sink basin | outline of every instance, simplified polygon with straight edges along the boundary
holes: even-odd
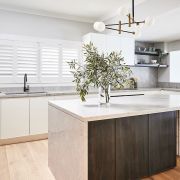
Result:
[[[30,94],[43,94],[47,92],[42,91],[38,91],[36,92],[9,92],[4,94],[9,95],[17,95]]]

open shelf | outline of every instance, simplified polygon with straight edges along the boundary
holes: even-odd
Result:
[[[169,65],[164,65],[160,64],[162,65],[158,64],[135,64],[135,67],[148,67],[161,68],[167,68],[168,66]]]
[[[135,51],[135,54],[140,55],[146,55],[155,56],[159,56],[159,53],[157,52],[143,51]]]

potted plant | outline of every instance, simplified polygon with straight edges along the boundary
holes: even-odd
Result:
[[[83,46],[83,53],[85,58],[84,62],[84,66],[78,63],[74,60],[68,63],[71,69],[72,75],[73,73],[74,79],[73,81],[76,85],[76,89],[79,94],[82,101],[86,101],[85,96],[88,94],[90,86],[94,86],[95,88],[99,88],[99,92],[100,100],[101,103],[109,103],[110,97],[110,87],[122,89],[127,84],[131,83],[131,80],[129,78],[132,72],[130,68],[129,67],[125,65],[124,59],[121,54],[121,51],[120,53],[114,52],[109,53],[111,54],[99,54],[97,49],[92,43],[84,45]]]

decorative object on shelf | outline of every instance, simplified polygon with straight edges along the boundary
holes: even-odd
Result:
[[[127,33],[133,34],[137,36],[140,36],[141,32],[139,28],[141,28],[145,23],[145,26],[149,26],[153,25],[155,21],[154,18],[150,17],[147,17],[146,20],[142,21],[136,21],[135,18],[135,9],[134,0],[132,0],[132,15],[131,13],[127,14],[125,14],[129,12],[127,11],[129,10],[121,9],[121,14],[123,15],[127,15],[128,19],[128,22],[122,23],[121,19],[117,24],[106,24],[106,26],[104,22],[95,22],[94,25],[94,29],[99,32],[103,32],[106,29],[117,31],[118,31],[120,35],[122,32]],[[124,26],[128,26],[130,28],[135,28],[136,30],[137,31],[131,30],[132,31],[122,29],[123,27]],[[118,28],[114,28],[115,25]]]
[[[76,89],[79,94],[82,101],[86,101],[85,96],[88,94],[90,85],[96,87],[94,88],[99,88],[100,104],[105,103],[109,103],[110,99],[110,87],[122,89],[125,86],[132,83],[130,79],[129,79],[132,73],[130,67],[126,66],[124,60],[124,59],[121,54],[121,53],[112,52],[109,54],[99,54],[97,49],[98,48],[94,47],[93,43],[90,43],[83,46],[83,53],[85,58],[84,62],[84,66],[78,63],[74,60],[70,62],[68,62],[69,65],[74,78],[73,82],[76,84]]]
[[[156,60],[151,60],[152,65],[153,64],[157,64],[158,61]]]

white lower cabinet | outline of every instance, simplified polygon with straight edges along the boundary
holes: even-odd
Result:
[[[52,100],[79,99],[79,95],[63,95],[61,96],[38,97],[26,98],[14,98],[0,99],[0,139],[4,139],[20,137],[25,136],[43,134],[48,133],[48,101]],[[98,95],[89,95],[86,97],[95,97]]]
[[[29,135],[29,99],[27,98],[14,98],[12,99],[2,99],[0,102],[1,106],[0,115],[0,126],[1,132],[0,130],[1,139],[13,138],[22,136],[26,136]]]
[[[31,98],[30,101],[30,135],[32,135],[48,133],[48,101],[54,99],[54,97],[38,97],[36,98]]]

